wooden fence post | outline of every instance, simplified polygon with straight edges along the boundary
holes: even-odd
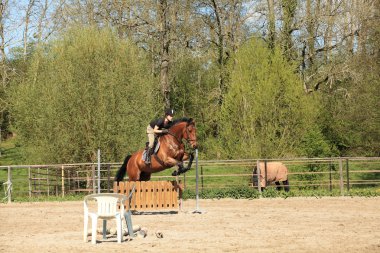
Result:
[[[96,179],[95,170],[95,166],[94,164],[90,167],[92,167],[92,174],[93,184],[92,182],[93,186],[93,192],[94,194],[98,193],[96,191]]]
[[[183,176],[183,188],[185,191],[186,187],[186,173],[184,173]]]
[[[37,193],[38,191],[37,195],[41,195],[41,180],[40,169],[38,166],[37,171],[37,176],[38,174],[37,179],[38,177],[37,181],[38,179],[37,183],[38,181],[38,188]]]
[[[47,195],[50,196],[50,188],[49,173],[49,168],[46,169],[47,176],[46,174],[47,180],[46,178],[47,184],[47,189],[48,187],[47,191]]]
[[[62,164],[61,169],[61,183],[62,189],[61,187],[62,191],[62,197],[66,196],[65,195],[65,189],[64,174],[64,167]]]
[[[257,160],[257,180],[258,190],[261,195],[261,189],[260,174],[261,176],[260,172],[261,174],[260,169],[260,162],[261,161]]]
[[[267,173],[267,160],[265,160],[264,162],[264,166],[265,172],[264,170],[265,174],[265,186],[263,187],[267,187],[268,186]]]
[[[56,170],[55,173],[55,193],[57,194],[55,194],[58,198],[59,192],[59,167],[56,167],[55,170]]]
[[[31,169],[32,168],[28,167],[28,173],[29,179],[28,186],[29,194],[29,198],[33,197],[32,196],[32,192],[31,181]]]
[[[107,166],[107,191],[109,194],[110,190],[110,169],[111,165],[109,163]]]
[[[346,167],[347,181],[347,189],[349,192],[350,188],[349,175],[349,159],[346,159]]]
[[[344,191],[343,187],[344,189],[343,176],[343,166],[342,159],[339,159],[339,166],[340,182],[340,186],[341,196],[345,195],[344,194],[344,192],[342,191]]]
[[[332,190],[332,169],[333,165],[332,164],[332,160],[330,160],[329,167],[329,189],[331,193]]]
[[[204,185],[203,170],[203,166],[199,166],[201,167],[201,191],[203,192]]]

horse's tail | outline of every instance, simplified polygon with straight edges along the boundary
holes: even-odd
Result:
[[[117,172],[114,180],[115,181],[119,182],[122,181],[126,173],[127,169],[126,167],[128,162],[131,157],[131,155],[128,155],[125,159],[123,164],[122,164],[120,168]]]

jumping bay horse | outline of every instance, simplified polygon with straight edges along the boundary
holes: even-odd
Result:
[[[174,171],[171,175],[175,176],[185,172],[190,169],[194,157],[192,153],[185,153],[185,145],[182,140],[186,140],[189,143],[192,149],[197,149],[196,131],[195,122],[192,118],[183,118],[174,121],[172,126],[168,129],[168,133],[164,134],[159,137],[160,146],[157,154],[152,154],[151,164],[145,164],[143,157],[144,150],[140,150],[126,157],[123,164],[118,171],[115,177],[115,181],[119,182],[122,181],[127,172],[130,181],[149,181],[152,173],[156,173],[176,165],[178,166],[178,171]],[[184,168],[183,161],[188,159],[190,158],[187,168]]]

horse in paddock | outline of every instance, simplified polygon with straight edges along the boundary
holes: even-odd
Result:
[[[260,184],[263,189],[265,189],[270,183],[275,182],[277,190],[281,190],[281,181],[283,184],[284,189],[287,193],[289,191],[288,170],[286,166],[281,162],[268,162],[267,161],[266,166],[264,162],[260,162]],[[257,174],[257,165],[254,170],[254,174]]]
[[[115,181],[119,182],[122,181],[127,172],[130,181],[149,181],[152,173],[155,173],[177,165],[179,169],[171,174],[174,176],[184,173],[190,169],[194,157],[193,153],[189,153],[185,152],[185,145],[182,140],[186,140],[188,142],[192,149],[196,149],[197,145],[195,121],[191,118],[182,118],[173,122],[172,126],[168,129],[168,133],[159,136],[159,150],[153,154],[150,164],[145,164],[143,159],[144,149],[137,151],[131,155],[129,155],[125,158],[124,162],[116,174]],[[183,161],[189,159],[188,167],[184,168]]]

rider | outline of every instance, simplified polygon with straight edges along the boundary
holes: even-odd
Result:
[[[151,121],[147,127],[147,131],[146,132],[148,136],[149,143],[147,153],[145,164],[150,164],[151,160],[151,154],[153,153],[153,149],[155,134],[168,133],[168,129],[171,125],[174,113],[174,109],[166,109],[164,118],[154,119],[156,120]]]

